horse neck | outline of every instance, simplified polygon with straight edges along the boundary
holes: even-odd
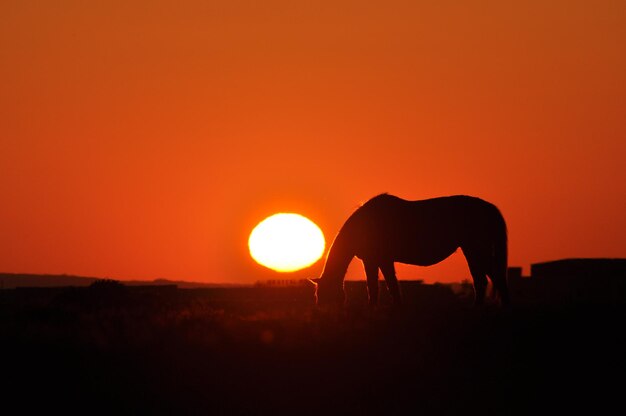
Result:
[[[337,282],[343,282],[347,269],[355,254],[350,250],[349,245],[340,233],[333,243],[329,251],[321,278]]]

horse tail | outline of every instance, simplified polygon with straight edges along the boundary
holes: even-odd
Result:
[[[494,285],[494,290],[498,293],[503,304],[509,304],[509,296],[507,282],[508,256],[508,236],[506,223],[504,218],[499,209],[494,206],[493,225],[492,233],[493,243],[493,253],[492,278]]]

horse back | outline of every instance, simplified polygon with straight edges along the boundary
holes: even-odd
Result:
[[[462,195],[412,201],[405,200],[391,195],[383,194],[369,200],[352,215],[345,224],[346,233],[350,235],[357,256],[361,258],[374,255],[392,258],[398,261],[407,259],[406,263],[422,264],[431,263],[436,258],[444,258],[465,244],[481,244],[479,240],[488,238],[485,232],[500,214],[496,207],[490,203],[479,198]],[[417,253],[425,258],[416,257]]]

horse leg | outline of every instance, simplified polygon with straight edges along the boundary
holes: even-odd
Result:
[[[508,288],[506,278],[506,269],[504,273],[500,270],[495,270],[495,266],[492,271],[489,275],[494,286],[494,289],[497,294],[499,294],[502,305],[506,306],[510,305],[510,300]]]
[[[378,284],[378,264],[375,262],[363,260],[363,263],[366,275],[368,294],[369,301],[369,305],[373,307],[377,305],[378,301],[378,293],[379,289]]]
[[[485,256],[481,256],[477,251],[465,248],[461,248],[466,258],[473,281],[474,285],[475,297],[474,303],[476,306],[484,304],[484,301],[488,282],[487,279],[487,270],[489,270],[488,264],[485,260]]]
[[[386,262],[381,264],[380,268],[383,274],[387,287],[392,298],[392,301],[394,305],[398,306],[402,304],[400,291],[396,274],[395,267],[393,262]]]

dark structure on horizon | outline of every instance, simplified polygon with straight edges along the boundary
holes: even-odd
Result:
[[[601,303],[626,303],[626,259],[614,258],[572,258],[531,264],[531,271],[530,276],[522,276],[521,267],[510,267],[508,273],[508,280],[516,298],[524,301],[548,303],[554,302],[565,303],[578,303],[582,302]]]

